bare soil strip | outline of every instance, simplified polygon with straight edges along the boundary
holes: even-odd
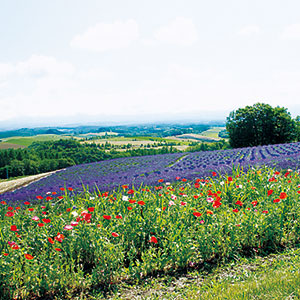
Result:
[[[51,171],[53,172],[41,173],[43,174],[34,175],[18,179],[2,182],[0,182],[0,194],[10,191],[12,191],[27,185],[31,183],[39,180],[52,174],[56,172],[57,171]]]

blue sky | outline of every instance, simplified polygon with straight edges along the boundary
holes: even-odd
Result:
[[[112,0],[108,1],[96,0],[25,0],[1,0],[0,5],[0,126],[19,124],[56,124],[83,122],[129,122],[151,121],[225,119],[230,111],[259,102],[269,103],[273,106],[284,106],[295,116],[300,113],[300,2],[296,0],[254,0],[250,1],[240,0],[216,1],[184,0]]]

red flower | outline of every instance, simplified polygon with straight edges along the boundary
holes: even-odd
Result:
[[[63,191],[66,189],[62,187],[61,186],[60,190]]]
[[[38,223],[38,225],[39,227],[43,227],[45,225],[42,223]]]
[[[30,202],[26,201],[25,200],[24,205],[30,205]]]
[[[279,203],[281,201],[278,197],[277,199],[274,199],[273,202],[275,203]]]
[[[46,199],[48,201],[53,200],[53,197],[49,196],[47,196]]]
[[[32,211],[30,212],[34,211],[34,208],[28,208],[28,211]]]
[[[199,212],[193,212],[193,214],[195,217],[199,217],[203,215]]]
[[[117,215],[116,218],[117,219],[122,219],[122,216],[121,215]]]
[[[6,253],[3,253],[4,256],[8,256],[10,254]]]
[[[287,198],[287,194],[285,192],[281,192],[279,198],[282,199],[286,199]]]
[[[132,199],[130,199],[129,202],[130,203],[132,204],[136,202],[136,200]]]
[[[118,233],[114,232],[112,232],[112,236],[114,237],[118,237],[120,235]]]
[[[158,182],[161,183],[165,180],[163,179],[159,179]]]
[[[12,225],[11,227],[11,231],[18,231],[17,226],[16,225]]]
[[[36,196],[36,197],[38,200],[42,200],[43,198],[43,197],[39,195],[40,196]]]
[[[128,187],[128,185],[122,185],[122,188],[127,189]]]
[[[242,206],[244,204],[239,200],[234,204]]]
[[[217,173],[216,172],[212,172],[212,176],[215,176],[213,177],[217,176]]]
[[[14,216],[14,213],[10,211],[8,211],[5,215],[5,216],[10,217]]]
[[[14,208],[10,206],[6,208],[9,210],[12,211],[13,209]]]
[[[132,189],[130,189],[130,191],[129,189],[127,193],[130,194],[134,194],[134,190]]]
[[[127,207],[128,210],[132,210],[132,207]]]
[[[92,207],[88,208],[89,213],[90,212],[93,212],[95,208],[93,207]]]
[[[151,236],[150,241],[148,242],[152,243],[156,243],[154,244],[158,243],[158,241],[156,237],[155,236]]]
[[[73,191],[73,188],[72,187],[68,187],[69,192],[70,191]]]
[[[145,205],[145,202],[143,201],[139,201],[137,202],[139,205],[143,205],[141,206]]]
[[[258,203],[258,201],[252,201],[251,204],[255,207]]]
[[[236,213],[240,211],[237,209],[233,209],[233,213],[234,212]]]
[[[60,252],[61,251],[63,250],[59,248],[55,248],[55,250]]]
[[[66,211],[69,212],[70,212],[71,208],[67,208]]]
[[[63,199],[65,197],[61,196],[58,196],[58,199]]]
[[[187,202],[180,201],[182,202],[179,203],[183,206],[187,204]]]
[[[207,216],[208,214],[212,215],[214,213],[210,210],[207,210]]]
[[[268,196],[272,195],[273,191],[274,190],[268,190],[267,194],[268,192]]]
[[[111,216],[109,215],[103,215],[103,218],[107,220],[110,220],[111,218]]]
[[[52,244],[54,244],[54,242],[52,238],[48,237],[48,242]]]
[[[178,176],[174,179],[179,180],[181,178]]]
[[[229,182],[233,181],[233,178],[231,177],[229,177],[227,178],[228,182]]]
[[[263,210],[262,213],[267,214],[269,212],[267,210]]]
[[[33,256],[29,254],[24,254],[25,258],[29,260],[33,259]]]
[[[185,182],[188,180],[184,178],[183,177],[182,181]]]
[[[1,201],[0,203],[4,205],[8,204],[4,201]]]
[[[213,207],[216,208],[220,207],[222,203],[218,200],[214,200],[216,201],[213,201]]]

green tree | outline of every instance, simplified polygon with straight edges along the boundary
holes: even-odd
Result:
[[[235,148],[239,147],[243,147],[263,145],[285,143],[294,141],[296,137],[296,122],[292,119],[290,114],[285,107],[273,107],[267,104],[261,103],[257,103],[252,106],[246,106],[230,113],[229,117],[227,119],[226,127],[229,137],[230,146]]]

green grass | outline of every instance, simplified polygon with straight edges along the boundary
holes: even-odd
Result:
[[[270,255],[265,257],[245,258],[238,259],[230,263],[223,266],[217,266],[210,271],[204,270],[194,271],[187,274],[177,274],[177,277],[165,276],[161,278],[152,278],[148,279],[141,284],[131,287],[125,285],[117,291],[110,298],[115,300],[124,299],[195,299],[211,300],[215,299],[226,300],[267,299],[265,300],[280,299],[300,299],[300,249],[289,249],[280,254]]]
[[[204,178],[190,182],[183,179],[173,184],[167,184],[160,180],[155,187],[142,187],[131,190],[126,187],[110,192],[91,192],[87,190],[77,193],[66,188],[62,191],[57,187],[49,187],[49,192],[58,191],[58,194],[35,195],[43,198],[43,204],[27,203],[23,205],[0,203],[0,299],[24,298],[33,299],[37,297],[59,299],[99,299],[120,291],[119,299],[126,299],[126,292],[132,296],[133,291],[124,291],[124,283],[135,286],[146,297],[143,287],[146,283],[157,287],[163,283],[158,279],[162,277],[169,299],[203,299],[276,299],[273,289],[279,298],[292,293],[297,297],[299,254],[298,249],[291,255],[290,266],[274,258],[271,264],[253,263],[259,265],[253,273],[249,267],[250,258],[256,255],[263,256],[297,246],[300,241],[300,175],[294,171],[281,173],[269,168],[247,170],[247,173],[235,168],[231,176],[212,174],[211,178]],[[189,284],[174,280],[176,276],[187,277],[186,273],[195,277]],[[235,267],[237,263],[242,265],[237,271],[228,271],[228,266]],[[153,295],[158,300],[161,295]],[[262,296],[253,298],[256,293]]]
[[[33,142],[42,141],[52,141],[56,140],[70,138],[66,136],[65,136],[49,134],[44,134],[46,135],[38,135],[30,137],[15,137],[6,139],[5,142],[13,144],[15,144],[27,147],[31,145]]]
[[[225,129],[225,127],[215,127],[211,128],[203,132],[201,132],[201,135],[205,136],[219,139],[220,137],[218,136],[219,132]]]

